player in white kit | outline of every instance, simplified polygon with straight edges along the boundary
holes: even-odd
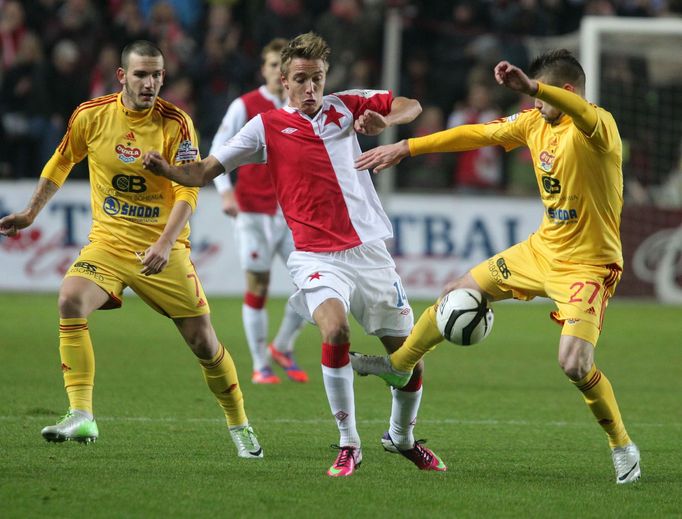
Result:
[[[418,101],[394,96],[388,91],[354,90],[324,96],[323,92],[328,64],[329,49],[325,41],[312,32],[294,38],[282,51],[282,81],[289,99],[287,107],[257,115],[226,144],[200,162],[172,167],[155,151],[145,153],[144,162],[151,171],[185,185],[204,186],[218,175],[246,163],[267,163],[283,214],[293,234],[296,250],[289,256],[288,267],[299,290],[289,299],[295,308],[318,326],[322,336],[322,368],[325,390],[340,433],[339,454],[327,473],[330,477],[352,475],[362,459],[360,438],[356,427],[352,370],[349,359],[350,331],[347,314],[351,312],[368,334],[378,336],[388,352],[393,351],[403,343],[413,325],[413,315],[391,257],[384,243],[392,234],[391,224],[381,205],[367,170],[357,171],[353,162],[361,153],[356,134],[378,135],[387,127],[411,122],[422,111]],[[421,365],[404,390],[392,390],[393,402],[389,429],[381,440],[385,449],[402,454],[423,470],[445,471],[446,467],[440,458],[414,438],[413,431],[422,393]]]
[[[266,164],[247,164],[237,170],[237,181],[234,187],[227,172],[216,177],[214,183],[221,196],[223,212],[235,218],[235,237],[241,264],[246,276],[246,288],[242,308],[243,324],[253,363],[252,382],[260,384],[277,384],[281,380],[273,373],[270,363],[270,357],[284,369],[289,379],[298,382],[308,382],[307,373],[298,366],[293,356],[293,344],[305,321],[287,304],[278,332],[271,344],[267,344],[268,324],[268,315],[265,307],[270,279],[270,272],[274,259],[278,254],[285,263],[294,248],[293,238],[277,202],[276,195]],[[252,118],[260,113],[285,106],[286,98],[280,78],[280,53],[287,43],[287,39],[277,38],[268,43],[261,52],[262,63],[261,72],[265,81],[264,85],[239,97],[231,103],[213,140],[209,153],[215,155],[217,150],[239,131]]]

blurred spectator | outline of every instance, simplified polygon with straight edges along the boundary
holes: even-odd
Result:
[[[419,100],[422,104],[430,102],[431,83],[430,79],[431,67],[430,56],[423,50],[417,49],[415,50],[410,50],[405,59],[402,71],[401,85],[399,90],[403,96]]]
[[[136,0],[123,0],[114,17],[114,27],[112,31],[112,41],[119,52],[123,49],[126,44],[139,39],[146,40],[150,40],[151,36],[144,19],[140,11]]]
[[[22,38],[12,65],[7,69],[0,90],[0,108],[3,137],[0,146],[0,155],[5,163],[2,169],[4,175],[17,178],[21,176],[37,175],[42,165],[47,159],[45,154],[43,138],[47,130],[49,111],[49,103],[45,67],[39,38],[34,33],[26,32]]]
[[[60,40],[53,49],[51,62],[48,68],[48,83],[50,87],[50,104],[51,114],[46,137],[48,146],[53,152],[65,132],[68,120],[77,105],[89,99],[89,78],[80,67],[81,52],[74,42],[70,40]],[[87,169],[86,160],[76,165],[70,176],[75,177],[85,176]]]
[[[452,160],[453,154],[437,153],[418,156],[406,162],[405,167],[398,169],[396,178],[398,187],[432,191],[445,189],[451,185],[450,179],[452,168]],[[428,105],[423,107],[422,113],[408,128],[410,132],[409,137],[418,137],[444,130],[444,113],[438,106]]]
[[[69,40],[74,43],[79,50],[79,63],[82,70],[89,70],[94,64],[104,36],[102,29],[102,22],[100,13],[94,5],[91,0],[66,0],[57,11],[57,23],[50,26],[50,33],[46,34],[48,46],[54,45],[61,40]]]
[[[164,10],[168,9],[172,10],[182,26],[183,30],[190,34],[193,34],[202,16],[204,7],[204,2],[199,2],[195,0],[137,0],[141,13],[152,26],[154,23],[154,14],[160,4],[165,4]]]
[[[188,76],[180,76],[173,79],[164,87],[164,94],[163,98],[167,100],[183,110],[193,119],[194,119],[195,108],[193,86],[192,82]]]
[[[535,174],[533,168],[533,160],[530,151],[527,147],[523,146],[503,155],[503,159],[505,175],[506,192],[513,195],[522,196],[532,195],[537,196],[538,186]],[[504,115],[509,116],[524,110],[534,109],[534,99],[528,96],[524,96],[517,100],[516,104],[507,109]]]
[[[271,39],[278,37],[283,37],[289,39],[299,34],[307,32],[312,28],[313,22],[311,15],[306,9],[303,0],[266,0],[263,11],[257,16],[253,16],[253,32],[256,38],[256,46],[260,48],[264,47]]]
[[[207,17],[207,26],[203,46],[188,65],[189,74],[193,78],[196,109],[195,123],[200,136],[209,136],[214,135],[230,102],[247,90],[260,83],[257,73],[260,62],[256,59],[250,59],[241,49],[243,28],[233,20],[232,9],[226,5],[217,3],[209,6]],[[210,138],[200,139],[201,153],[206,154],[210,145]]]
[[[493,31],[497,33],[508,34],[506,33],[544,36],[557,34],[560,21],[552,16],[556,11],[545,9],[540,0],[521,0],[515,1],[495,0],[491,8],[491,16],[493,24]]]
[[[156,41],[164,56],[164,63],[167,73],[171,78],[179,75],[183,65],[191,60],[196,44],[185,32],[177,17],[173,6],[167,1],[154,3],[151,13],[149,23],[149,29],[152,40]]]
[[[41,140],[26,139],[14,147],[21,124],[0,123],[0,176],[34,174],[26,165],[52,151],[63,134],[67,120],[75,106],[84,100],[120,89],[114,74],[124,45],[139,38],[156,42],[165,54],[168,83],[164,93],[193,114],[198,133],[213,136],[230,101],[260,84],[258,50],[275,36],[289,37],[315,29],[333,46],[328,88],[337,91],[355,87],[380,87],[384,13],[388,6],[397,7],[402,15],[403,31],[400,84],[393,87],[402,94],[417,99],[428,109],[414,124],[442,128],[444,115],[456,107],[453,117],[474,121],[479,84],[489,81],[493,65],[503,58],[525,67],[531,50],[548,37],[577,31],[583,15],[650,16],[682,16],[682,0],[454,0],[445,3],[432,0],[147,0],[0,0],[0,91],[3,97],[0,120],[11,121],[14,113],[26,114],[27,99],[13,98],[27,83],[48,95],[48,124]],[[605,49],[602,59],[603,81],[611,93],[600,101],[618,120],[625,149],[624,172],[628,196],[647,199],[659,192],[664,172],[675,170],[677,141],[682,137],[680,87],[672,66],[666,81],[647,69],[645,59],[620,57]],[[401,187],[408,189],[426,185],[465,186],[467,175],[487,178],[480,159],[454,155],[442,174],[443,164],[435,164],[435,175],[400,173]],[[498,167],[489,166],[489,183],[474,189],[504,189],[508,192],[524,193],[537,190],[527,154],[517,151],[502,155],[502,178],[491,178]],[[43,55],[51,58],[14,67],[22,41],[31,31],[38,36]],[[488,92],[489,107],[500,107],[496,113],[510,115],[520,100],[505,89],[494,88]],[[28,112],[43,112],[40,92]],[[377,138],[360,138],[363,149],[375,145]],[[82,165],[71,176],[85,175],[88,165]],[[43,74],[48,78],[39,86],[34,78]],[[202,153],[208,152],[208,139],[202,139]]]
[[[116,77],[115,72],[120,64],[120,50],[109,44],[104,46],[100,52],[95,66],[90,76],[89,92],[89,98],[93,98],[120,91],[121,86]]]
[[[354,63],[363,58],[375,55],[379,45],[377,40],[380,33],[379,19],[362,7],[362,0],[332,0],[329,11],[321,15],[317,21],[315,29],[328,43],[333,51],[330,57],[330,67],[327,77],[326,88],[331,92],[342,90],[346,88],[349,75]]]
[[[454,184],[457,191],[465,193],[475,193],[495,191],[500,191],[503,186],[503,179],[502,150],[498,147],[490,146],[456,154],[456,165],[454,171]],[[447,124],[448,128],[468,124],[486,123],[502,117],[499,108],[494,105],[490,85],[482,82],[475,82],[470,85],[468,95],[465,102],[459,103],[449,117]]]
[[[674,167],[660,187],[657,188],[653,197],[657,206],[667,208],[677,208],[682,207],[682,141],[679,142],[679,150],[677,162]]]
[[[60,133],[62,133],[66,122],[77,105],[88,99],[88,77],[80,67],[81,53],[78,47],[73,41],[64,39],[59,41],[53,49],[51,64],[49,71],[49,83],[51,87],[51,108],[56,120],[59,119]]]
[[[4,71],[15,63],[21,43],[27,32],[27,28],[25,24],[25,14],[21,3],[15,0],[10,0],[0,4],[0,70]]]

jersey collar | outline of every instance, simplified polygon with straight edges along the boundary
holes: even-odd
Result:
[[[150,108],[146,110],[138,111],[127,108],[122,102],[122,92],[120,92],[117,97],[117,105],[119,109],[123,114],[126,118],[131,119],[137,121],[142,120],[151,115],[156,105],[156,100],[154,105]]]

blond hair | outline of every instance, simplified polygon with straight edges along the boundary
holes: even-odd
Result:
[[[288,44],[288,40],[284,38],[275,38],[268,43],[261,51],[261,64],[265,63],[268,54],[273,53],[281,54],[282,49]]]
[[[328,59],[331,51],[328,45],[324,39],[313,32],[308,32],[291,39],[281,52],[281,62],[280,69],[283,75],[287,75],[289,66],[292,60],[296,58],[300,58],[312,60],[321,59],[325,64],[325,71],[328,67]]]

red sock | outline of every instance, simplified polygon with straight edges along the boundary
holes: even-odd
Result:
[[[340,368],[347,365],[350,361],[349,355],[350,343],[347,343],[335,345],[324,342],[322,344],[322,358],[321,362],[323,366],[334,368]]]

